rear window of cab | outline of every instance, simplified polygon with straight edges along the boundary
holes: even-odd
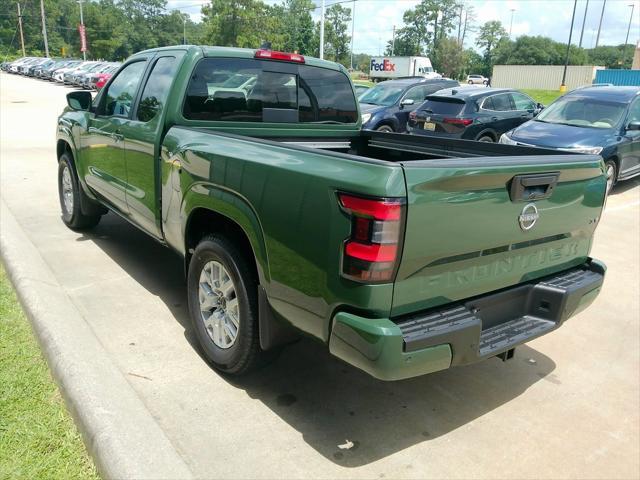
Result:
[[[184,119],[215,121],[293,123],[321,123],[352,124],[358,121],[356,99],[349,78],[342,72],[310,65],[268,60],[228,58],[206,58],[199,61],[191,76],[183,108]]]

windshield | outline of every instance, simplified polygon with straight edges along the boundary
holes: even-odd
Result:
[[[359,98],[359,102],[362,103],[371,104],[381,106],[390,106],[396,103],[404,91],[404,87],[391,85],[379,84],[365,93]]]
[[[625,105],[620,103],[613,103],[601,101],[586,97],[572,96],[561,98],[540,113],[535,120],[547,123],[584,127],[599,128],[603,129],[612,128],[619,124],[624,114],[625,109]]]

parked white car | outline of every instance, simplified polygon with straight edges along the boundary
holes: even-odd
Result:
[[[485,77],[481,75],[477,75],[473,74],[467,76],[467,83],[470,84],[478,84],[487,85],[489,81],[488,78]]]

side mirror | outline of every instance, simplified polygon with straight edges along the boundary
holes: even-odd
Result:
[[[414,104],[416,102],[412,99],[403,99],[400,104],[401,108],[405,106],[409,106]]]
[[[631,123],[630,121],[626,128],[627,131],[639,131],[640,129],[640,121],[632,121]]]
[[[82,91],[75,91],[67,94],[67,102],[70,108],[74,110],[89,110],[92,102],[92,97],[90,92]]]

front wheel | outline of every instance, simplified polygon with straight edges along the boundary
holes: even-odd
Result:
[[[375,129],[379,132],[392,133],[394,132],[393,128],[388,125],[383,125]]]
[[[617,181],[617,163],[613,160],[607,160],[605,163],[605,170],[607,181],[607,194],[609,194],[611,190]]]
[[[59,159],[58,182],[59,197],[63,222],[70,228],[74,230],[82,230],[89,229],[97,225],[101,219],[101,214],[92,214],[88,215],[83,213],[81,207],[81,195],[83,195],[76,173],[71,160],[68,154],[64,152]]]
[[[217,369],[225,373],[238,375],[246,373],[260,364],[263,356],[259,341],[257,292],[258,284],[254,271],[242,254],[227,238],[217,235],[208,235],[203,238],[197,246],[190,261],[188,276],[188,299],[191,321],[199,343],[208,361]]]

